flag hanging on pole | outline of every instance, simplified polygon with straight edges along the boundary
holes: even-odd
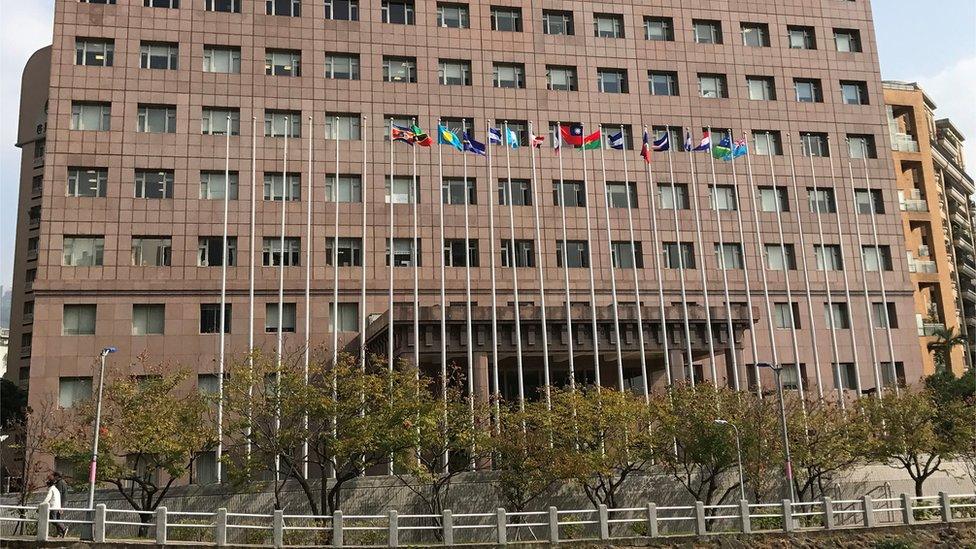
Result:
[[[623,150],[625,147],[625,137],[622,131],[614,135],[610,135],[608,138],[610,147],[617,150]]]
[[[747,146],[744,140],[737,140],[733,143],[729,137],[725,137],[713,148],[712,153],[714,158],[720,160],[728,162],[745,155],[748,153]]]
[[[464,145],[459,137],[453,131],[442,125],[438,125],[437,143],[440,145],[448,145],[461,152],[465,151]]]
[[[649,135],[647,130],[645,127],[643,134],[643,141],[640,153],[640,155],[644,160],[648,165],[651,161],[651,147]],[[664,138],[667,139],[667,131]]]
[[[510,128],[506,127],[506,143],[511,149],[515,149],[519,148],[520,144],[520,140],[517,132]]]
[[[417,140],[415,133],[410,129],[395,125],[391,125],[391,131],[390,136],[392,141],[400,141],[412,146]]]
[[[537,135],[531,132],[530,137],[530,145],[535,148],[541,148],[544,143],[545,137],[544,135]]]
[[[432,138],[421,129],[418,125],[414,124],[412,130],[415,136],[415,142],[422,147],[431,147],[433,143]]]
[[[709,151],[711,148],[711,138],[709,132],[705,131],[702,136],[700,142],[696,147],[693,143],[691,133],[686,133],[685,146],[685,152],[698,152]]]
[[[564,126],[560,126],[560,134],[565,142],[577,148],[582,148],[588,150],[598,149],[600,146],[601,132],[598,130],[588,135],[584,136],[582,124],[573,124],[568,127]]]
[[[500,129],[496,128],[489,128],[489,144],[494,145],[502,145],[502,134]]]
[[[466,132],[463,144],[463,150],[466,152],[470,152],[482,156],[487,156],[487,152],[486,145],[473,139],[470,132]]]

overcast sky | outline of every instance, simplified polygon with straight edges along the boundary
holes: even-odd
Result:
[[[938,106],[937,116],[951,118],[967,137],[967,156],[972,166],[976,166],[976,28],[976,2],[972,0],[941,0],[930,2],[918,0],[873,0],[883,78],[920,82]],[[54,0],[2,0],[0,11],[0,285],[9,288],[12,274],[20,151],[15,147],[21,75],[25,63],[33,52],[51,42]]]

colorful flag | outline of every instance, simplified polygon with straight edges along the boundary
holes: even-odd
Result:
[[[414,132],[407,128],[395,125],[391,126],[391,134],[390,136],[392,141],[400,141],[408,144],[412,146],[417,140]]]
[[[458,150],[463,152],[465,149],[461,139],[453,131],[442,125],[438,125],[438,145],[448,145]]]
[[[641,148],[640,155],[648,165],[651,161],[651,147],[649,135],[647,130],[645,127],[643,134],[643,143]],[[667,133],[664,138],[667,139]]]
[[[623,132],[617,133],[619,134],[609,136],[609,146],[614,149],[619,150],[623,150],[625,146],[625,138]]]
[[[733,143],[728,136],[721,140],[719,144],[714,147],[712,153],[714,158],[725,161],[731,161],[735,158],[745,156],[748,152],[747,146],[745,140],[737,140]]]
[[[601,132],[597,131],[585,137],[582,149],[587,150],[592,150],[599,149],[601,145]]]
[[[581,147],[583,144],[583,127],[579,124],[574,124],[567,126],[560,125],[560,134],[563,141],[570,145],[577,147]]]
[[[506,137],[507,145],[513,149],[517,149],[520,145],[520,140],[517,132],[510,128],[506,128]]]
[[[502,145],[502,137],[501,130],[497,128],[489,128],[489,144],[496,145]]]
[[[415,139],[417,144],[423,147],[428,147],[432,146],[433,142],[432,138],[428,135],[418,126],[414,123],[412,130],[415,135]]]
[[[486,145],[475,140],[473,138],[469,132],[465,132],[464,136],[463,147],[464,151],[473,153],[482,156],[487,156],[487,152]]]
[[[544,143],[545,137],[544,135],[535,135],[534,133],[530,135],[530,146],[537,148],[541,148]]]
[[[685,143],[685,151],[698,152],[709,151],[711,148],[711,140],[709,132],[705,131],[702,136],[700,142],[697,146],[693,145],[691,134],[687,132]]]

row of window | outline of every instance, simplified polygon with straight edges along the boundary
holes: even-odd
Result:
[[[145,69],[178,70],[179,48],[177,43],[144,41],[141,45],[140,66]],[[114,59],[114,41],[79,37],[76,42],[76,65],[112,66]],[[241,49],[233,47],[206,45],[204,51],[202,71],[237,74],[241,72]],[[267,75],[284,76],[302,76],[302,51],[266,48],[265,53],[265,71]],[[331,79],[360,80],[362,72],[361,55],[354,53],[328,52],[326,56],[325,77]],[[418,83],[417,56],[382,56],[382,81],[397,83]],[[438,59],[438,82],[443,85],[472,86],[472,61],[462,59]],[[521,89],[528,87],[525,63],[492,62],[492,87]],[[546,65],[546,89],[554,91],[577,91],[580,87],[577,67],[570,65]],[[617,68],[596,68],[596,87],[602,93],[630,93],[628,70]],[[679,96],[678,72],[674,71],[647,70],[648,91],[654,96]],[[725,73],[697,73],[698,95],[705,98],[729,98],[729,85]],[[746,84],[749,100],[777,100],[775,80],[772,76],[747,75]],[[796,102],[823,103],[823,85],[819,78],[794,78],[793,83]],[[846,104],[863,105],[868,103],[867,83],[863,81],[840,81],[841,100]]]
[[[464,29],[470,28],[471,18],[469,4],[461,2],[437,2],[435,23],[437,27]],[[546,35],[567,36],[576,35],[576,18],[573,11],[565,10],[543,9],[541,13],[541,29]],[[381,22],[391,24],[416,25],[416,9],[414,0],[380,0]],[[523,9],[516,6],[490,6],[490,30],[508,32],[522,32],[524,28]],[[617,13],[593,13],[592,35],[601,38],[623,39],[627,35],[624,15]],[[725,44],[725,34],[721,20],[693,19],[690,31],[694,42],[700,44]],[[740,22],[739,31],[742,46],[759,48],[771,47],[771,31],[768,22]],[[675,20],[670,17],[643,16],[644,39],[652,41],[675,41]],[[817,50],[818,42],[814,26],[787,25],[785,29],[786,45],[792,49]],[[360,19],[360,0],[324,0],[325,19],[355,21]],[[832,28],[835,51],[854,53],[862,51],[862,41],[859,29]],[[264,12],[268,15],[301,17],[302,0],[266,0]],[[206,11],[240,13],[243,0],[205,0]],[[179,9],[180,0],[143,0],[144,6]],[[78,0],[87,3],[114,4],[116,0]]]

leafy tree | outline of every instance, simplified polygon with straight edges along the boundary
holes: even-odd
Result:
[[[22,422],[25,418],[27,410],[27,394],[16,384],[5,378],[0,378],[0,430],[6,431],[13,424]]]
[[[867,459],[869,441],[873,429],[868,417],[859,406],[844,411],[836,403],[811,399],[806,402],[805,414],[795,401],[789,410],[788,420],[793,468],[793,480],[796,496],[801,501],[811,501],[825,494],[827,488],[840,473]]]
[[[498,433],[491,438],[493,461],[497,474],[496,480],[507,508],[516,511],[524,511],[533,501],[552,490],[560,479],[560,471],[556,466],[557,450],[550,435],[555,417],[543,401],[526,402],[524,411],[502,404],[500,408]],[[563,417],[557,421],[566,421]]]
[[[928,343],[928,350],[933,353],[936,368],[936,372],[944,372],[948,370],[953,350],[957,347],[967,345],[968,341],[966,337],[958,333],[955,328],[949,328],[944,326],[935,330],[932,334],[935,340]]]
[[[17,472],[21,474],[17,505],[26,506],[33,492],[42,487],[49,465],[45,455],[47,447],[52,439],[60,434],[58,412],[52,402],[46,402],[35,408],[25,408],[23,418],[9,422],[4,431],[6,437],[2,441],[2,451],[5,463],[5,467],[20,460],[21,469]],[[21,533],[25,522],[18,522],[15,527],[15,534]],[[18,513],[22,519],[26,517],[26,511],[19,508]],[[15,472],[7,470],[8,474]]]
[[[754,501],[761,502],[769,500],[783,485],[785,462],[782,443],[779,402],[777,396],[761,398],[752,393],[741,393],[740,416],[737,425],[740,432],[747,497]],[[730,440],[734,433],[729,427],[725,429]]]

